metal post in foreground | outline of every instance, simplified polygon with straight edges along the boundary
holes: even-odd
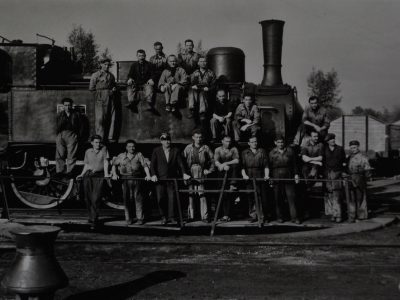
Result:
[[[54,252],[54,243],[61,228],[50,226],[27,226],[24,228],[19,228],[10,232],[15,235],[16,243],[16,256],[10,268],[0,284],[10,293],[16,294],[16,300],[53,300],[55,291],[68,285],[68,279],[55,257]]]

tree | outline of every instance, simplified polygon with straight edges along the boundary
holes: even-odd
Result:
[[[357,115],[369,115],[378,119],[384,122],[389,123],[393,122],[398,120],[400,116],[400,107],[396,106],[390,111],[386,108],[384,107],[381,111],[370,108],[364,108],[360,106],[357,106],[352,110],[352,114]]]
[[[75,48],[76,55],[81,57],[82,64],[83,70],[83,74],[90,74],[96,71],[98,67],[98,59],[99,61],[98,52],[99,47],[97,43],[96,45],[94,34],[90,31],[86,31],[81,25],[74,25],[72,30],[69,34],[67,39],[70,44]]]
[[[327,108],[329,116],[331,120],[335,119],[343,114],[342,110],[339,105],[342,99],[339,88],[340,83],[337,72],[333,69],[330,71],[325,73],[321,70],[316,70],[314,67],[307,79],[308,91],[309,96],[316,96],[319,98],[321,105]]]

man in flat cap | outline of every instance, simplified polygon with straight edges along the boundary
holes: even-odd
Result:
[[[99,61],[101,66],[100,70],[92,74],[89,86],[89,90],[93,92],[95,103],[95,128],[96,134],[102,137],[104,141],[111,141],[116,140],[114,126],[115,128],[115,103],[116,83],[114,75],[109,70],[111,64],[111,60],[106,58]]]
[[[348,214],[348,221],[353,223],[356,219],[363,220],[368,218],[367,199],[366,191],[367,187],[367,181],[371,176],[370,172],[372,168],[369,163],[368,158],[359,151],[360,144],[358,140],[354,140],[349,143],[351,153],[348,160],[348,170],[350,177],[351,181],[350,188],[350,198],[347,204]]]
[[[178,149],[174,147],[171,147],[171,136],[167,133],[162,133],[160,137],[161,146],[154,149],[151,160],[150,171],[152,176],[151,180],[156,183],[156,192],[161,218],[161,222],[164,226],[168,222],[175,223],[175,203],[177,200],[175,196],[175,188],[173,180],[158,180],[161,179],[176,178],[182,176],[186,180],[191,178],[186,172],[182,157]]]
[[[336,144],[335,138],[335,134],[331,133],[328,133],[325,140],[327,144],[324,149],[323,155],[324,175],[325,179],[330,180],[341,180],[345,165],[345,153],[343,147]],[[331,220],[338,223],[342,221],[342,181],[327,181],[326,184],[325,205],[325,215],[331,215]]]

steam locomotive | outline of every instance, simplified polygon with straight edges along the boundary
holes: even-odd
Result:
[[[38,180],[33,179],[15,180],[11,183],[12,190],[17,197],[28,206],[38,208],[50,208],[58,205],[74,193],[74,179],[62,180],[53,178],[56,113],[60,108],[60,100],[66,97],[73,99],[76,106],[86,118],[89,130],[87,136],[94,128],[94,103],[92,94],[88,89],[88,82],[82,79],[79,68],[74,67],[73,50],[46,44],[0,43],[0,102],[8,102],[8,136],[7,159],[10,163],[10,169],[13,174],[29,176],[41,176]],[[261,113],[261,140],[264,146],[270,146],[276,133],[283,134],[288,141],[292,139],[301,121],[302,109],[298,101],[295,87],[283,83],[281,73],[282,42],[284,21],[276,20],[266,20],[260,22],[262,30],[264,61],[264,74],[261,84],[245,83],[245,56],[242,50],[234,47],[221,47],[210,49],[207,54],[208,67],[214,71],[217,77],[217,85],[228,91],[230,101],[239,103],[244,91],[253,93]],[[117,113],[119,140],[124,141],[132,138],[138,141],[140,150],[148,155],[159,140],[160,132],[168,131],[171,135],[173,142],[181,145],[190,143],[192,130],[197,127],[196,120],[187,117],[187,109],[184,103],[180,106],[179,114],[169,114],[165,112],[165,102],[161,93],[157,94],[155,107],[156,113],[147,110],[139,104],[137,114],[123,107],[127,103],[126,84],[127,74],[132,61],[118,61],[117,66],[117,79],[121,93],[120,101],[116,105]],[[116,208],[123,208],[115,199],[105,203]],[[115,154],[111,146],[110,153]]]

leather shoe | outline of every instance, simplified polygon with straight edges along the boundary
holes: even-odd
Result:
[[[164,217],[162,217],[161,222],[162,225],[166,225],[167,223],[167,219]]]

